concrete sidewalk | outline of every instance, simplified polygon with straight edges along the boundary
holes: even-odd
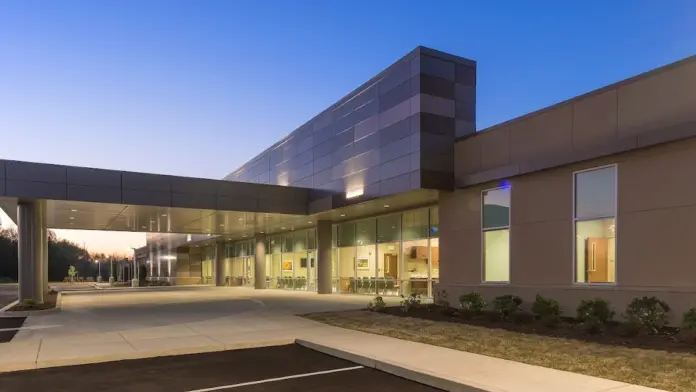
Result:
[[[28,323],[33,330],[23,330],[13,342],[0,344],[0,371],[8,371],[190,353],[208,352],[241,348],[288,344],[296,341],[309,347],[368,366],[409,378],[435,377],[444,380],[439,386],[449,390],[468,390],[460,385],[467,385],[480,390],[502,392],[524,391],[539,392],[598,392],[602,391],[623,392],[647,392],[656,390],[622,383],[433,346],[329,326],[293,315],[313,304],[291,306],[283,302],[274,302],[276,292],[246,299],[256,306],[243,305],[236,314],[202,320],[194,318],[175,323],[173,314],[165,314],[167,322],[137,329],[134,320],[104,330],[105,325],[94,318],[95,310],[86,311],[77,306],[84,298],[76,297],[74,301],[67,301],[67,310],[57,315],[39,317],[41,322]],[[355,307],[362,299],[346,302],[315,302],[313,306],[334,307]],[[78,333],[69,333],[59,321],[68,322],[69,315]],[[100,301],[109,304],[115,299],[111,297],[98,297]],[[287,294],[295,301],[303,301],[303,295]],[[88,328],[89,324],[99,325],[99,333]],[[140,298],[132,295],[124,298]]]

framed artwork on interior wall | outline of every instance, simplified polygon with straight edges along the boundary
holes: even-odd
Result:
[[[369,259],[367,258],[357,258],[357,269],[360,270],[369,270]]]
[[[282,262],[282,270],[285,271],[292,271],[293,269],[293,261],[291,260],[287,260]]]

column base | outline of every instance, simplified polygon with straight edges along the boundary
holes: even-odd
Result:
[[[133,287],[139,287],[139,279],[135,278],[133,280],[132,278],[131,285]]]

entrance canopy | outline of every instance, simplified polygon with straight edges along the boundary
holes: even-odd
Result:
[[[45,224],[48,228],[139,232],[225,235],[233,239],[260,232],[271,233],[313,227],[318,219],[338,221],[379,214],[408,207],[432,203],[437,200],[437,192],[426,190],[412,191],[378,199],[348,198],[345,193],[293,187],[109,170],[28,162],[0,160],[0,206],[13,221],[17,222],[17,203],[46,200]]]

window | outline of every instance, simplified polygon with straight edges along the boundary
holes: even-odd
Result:
[[[616,165],[574,173],[574,202],[573,211],[575,244],[574,248],[575,270],[575,283],[614,283],[616,270],[616,196],[617,182]]]
[[[510,186],[482,191],[482,226],[483,282],[509,282],[510,253],[509,249],[510,215]]]
[[[410,240],[414,239],[427,238],[429,234],[429,210],[426,208],[422,209],[404,212],[402,219],[402,235],[404,240]]]
[[[401,216],[402,215],[398,214],[391,215],[377,218],[377,242],[380,243],[392,242],[401,240]]]

